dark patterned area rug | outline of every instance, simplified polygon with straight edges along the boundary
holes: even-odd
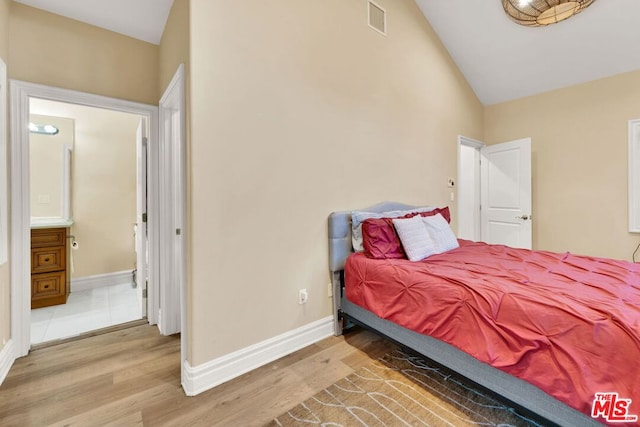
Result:
[[[421,358],[396,349],[373,363],[340,380],[314,396],[271,421],[267,426],[353,426],[497,426],[540,426],[535,422],[520,415],[516,411],[478,390],[468,386],[427,363]]]

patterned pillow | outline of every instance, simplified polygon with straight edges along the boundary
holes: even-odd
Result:
[[[421,218],[431,238],[435,245],[435,249],[436,253],[442,253],[460,247],[456,237],[447,221],[440,213],[436,215],[427,217],[417,217]]]
[[[415,216],[407,219],[393,219],[393,224],[397,231],[407,256],[410,261],[419,261],[427,257],[436,253],[436,248],[435,243],[428,232],[422,217]]]

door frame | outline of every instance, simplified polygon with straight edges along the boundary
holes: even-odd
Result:
[[[483,199],[485,191],[483,186],[487,181],[482,172],[487,162],[482,163],[485,158],[485,151],[491,147],[499,146],[505,144],[527,141],[531,145],[531,138],[529,137],[492,145],[488,145],[483,142],[459,135],[457,143],[457,172],[458,182],[457,186],[458,190],[458,236],[460,233],[460,228],[466,216],[462,209],[465,204],[462,199],[470,192],[459,191],[465,187],[466,180],[462,178],[469,172],[462,169],[461,146],[467,146],[473,148],[478,154],[478,163],[473,170],[475,191],[479,197],[471,201],[474,207],[476,218],[473,218],[474,222],[474,239],[479,241],[484,239],[485,224],[484,226],[483,215],[487,212],[481,207],[488,204]],[[527,214],[528,220],[531,224],[531,212],[534,206],[530,206]],[[533,235],[531,235],[531,247],[533,242]],[[468,236],[463,237],[468,239]]]
[[[147,185],[149,149],[148,124],[145,117],[141,117],[136,132],[136,174],[137,178],[136,213],[135,239],[136,251],[136,268],[135,272],[136,290],[137,296],[142,309],[142,317],[147,317],[149,311],[147,306],[148,300],[147,294],[149,250],[148,237],[148,225],[146,215],[148,218],[148,206]]]
[[[481,204],[480,191],[480,169],[481,149],[487,145],[485,143],[459,134],[457,144],[457,202],[458,234],[459,234],[462,221],[467,215],[462,212],[463,203],[463,198],[467,193],[463,192],[465,180],[464,178],[466,171],[462,170],[461,157],[461,147],[464,146],[470,147],[477,151],[479,159],[477,166],[477,170],[475,171],[474,184],[476,187],[477,197],[472,200],[476,217],[473,222],[474,236],[475,240],[481,240],[481,224],[480,217],[481,213],[480,208]]]
[[[186,152],[186,81],[184,64],[180,64],[165,91],[159,103],[159,126],[161,158],[160,171],[163,178],[161,205],[162,212],[161,237],[162,241],[160,257],[163,266],[160,305],[161,315],[158,322],[161,333],[168,334],[181,333],[181,381],[184,385],[185,365],[187,354],[188,332],[187,323],[187,274],[186,263],[187,223],[186,205],[187,201]]]
[[[165,91],[159,103],[159,125],[161,158],[160,169],[162,191],[160,201],[161,212],[160,237],[161,284],[160,289],[160,315],[158,324],[161,334],[170,335],[186,330],[184,316],[186,312],[185,305],[186,271],[185,253],[186,249],[186,164],[185,144],[186,138],[185,66],[180,64]],[[184,333],[181,338],[185,341],[186,337]]]
[[[150,324],[156,324],[159,305],[158,288],[159,267],[157,262],[159,250],[158,245],[159,225],[157,219],[159,192],[158,167],[159,163],[158,138],[158,107],[135,102],[15,80],[10,80],[11,135],[10,140],[11,192],[11,336],[15,343],[14,357],[20,357],[28,354],[30,347],[30,296],[31,292],[30,277],[30,201],[29,132],[28,128],[29,116],[29,98],[36,98],[100,108],[141,115],[147,118],[149,125],[149,167],[148,171],[149,201],[149,280],[148,301],[151,308],[148,312],[148,320]]]

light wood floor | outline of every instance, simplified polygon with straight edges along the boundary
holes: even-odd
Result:
[[[260,426],[386,352],[391,344],[375,335],[360,329],[343,337],[331,337],[195,397],[186,397],[180,385],[180,340],[178,336],[166,337],[160,336],[155,327],[144,325],[37,350],[16,361],[0,389],[0,426],[89,426],[102,425],[125,426]]]

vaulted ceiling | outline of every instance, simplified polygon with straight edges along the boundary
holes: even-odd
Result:
[[[598,0],[580,14],[563,22],[545,27],[523,27],[512,22],[504,14],[500,0],[415,0],[483,104],[489,105],[540,93],[617,74],[640,69],[640,0]],[[173,0],[14,0],[22,3],[153,43],[159,43]],[[389,16],[390,28],[394,17]]]
[[[631,71],[640,69],[640,0],[598,0],[578,15],[560,23],[543,27],[525,27],[514,23],[505,14],[500,0],[415,0],[483,104],[488,105],[519,98]]]

